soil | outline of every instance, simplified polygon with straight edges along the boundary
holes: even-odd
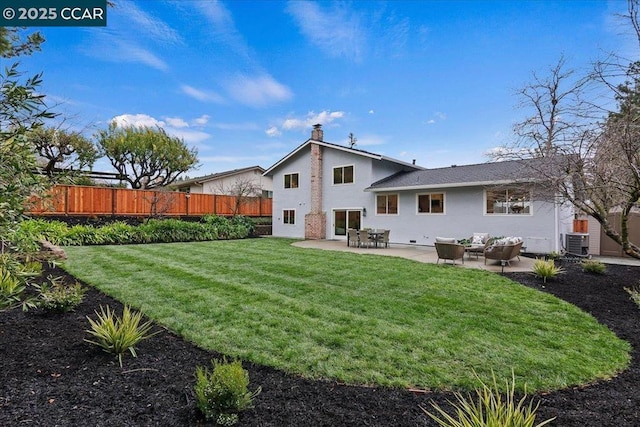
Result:
[[[119,367],[117,359],[82,340],[88,337],[86,316],[95,317],[94,310],[107,305],[121,312],[122,304],[90,287],[83,302],[74,312],[59,315],[16,309],[0,313],[0,426],[187,426],[207,424],[196,411],[193,390],[195,366],[209,366],[211,358],[220,358],[219,354],[201,349],[166,330],[156,327],[162,332],[137,346],[137,359],[125,354],[123,368]],[[565,265],[567,273],[543,286],[541,281],[525,273],[504,274],[525,285],[556,295],[588,312],[633,346],[633,358],[630,367],[615,378],[590,385],[534,396],[540,403],[537,421],[557,416],[552,426],[640,426],[640,310],[630,299],[624,288],[640,284],[640,267],[609,265],[605,275],[584,274],[576,264]],[[255,400],[255,407],[242,413],[238,426],[436,426],[419,407],[431,408],[431,400],[446,407],[447,399],[454,399],[451,393],[422,393],[396,389],[347,386],[331,381],[312,381],[267,367],[244,362],[243,366],[249,371],[252,390],[261,385],[263,391]],[[64,271],[56,270],[44,274],[64,275]]]

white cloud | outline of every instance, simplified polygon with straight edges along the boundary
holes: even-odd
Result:
[[[183,84],[181,87],[182,92],[191,97],[197,100],[204,102],[209,102],[220,103],[224,102],[223,97],[218,94],[214,92],[201,90],[188,85]]]
[[[263,75],[256,77],[251,77],[244,75],[239,75],[228,82],[228,91],[231,97],[242,104],[254,107],[262,107],[278,102],[287,101],[293,97],[292,93],[288,87],[278,82],[269,75]]]
[[[154,128],[159,127],[165,130],[167,134],[176,137],[183,139],[186,143],[197,144],[209,139],[211,135],[205,132],[194,130],[190,130],[187,121],[181,118],[167,118],[164,122],[146,114],[124,114],[114,117],[110,122],[115,122],[118,127],[126,127],[130,126],[139,127],[147,127]]]
[[[326,125],[331,123],[336,120],[344,117],[345,113],[341,111],[330,112],[325,110],[319,113],[309,112],[305,118],[289,118],[284,120],[281,126],[282,129],[287,130],[304,130],[310,128],[316,124],[321,124]]]
[[[130,126],[137,127],[164,127],[166,123],[158,120],[148,115],[144,114],[125,114],[114,117],[111,121],[116,123],[116,126],[121,127],[126,127]]]
[[[124,11],[123,16],[134,22],[136,29],[139,29],[138,34],[145,35],[151,39],[164,41],[172,43],[182,42],[180,35],[165,22],[155,17],[140,9],[134,2],[126,0],[118,0],[118,9]]]
[[[210,116],[205,114],[193,120],[193,122],[195,125],[202,126],[206,125],[208,123]]]
[[[211,30],[216,39],[220,40],[233,49],[235,53],[246,59],[251,57],[251,51],[241,34],[237,29],[231,13],[220,1],[214,0],[205,2],[199,1],[190,3],[202,13],[212,25]]]
[[[375,114],[374,110],[372,108],[370,111],[369,109],[369,114]]]
[[[357,62],[361,60],[366,42],[364,27],[361,23],[361,17],[342,6],[336,6],[331,10],[324,11],[315,2],[290,1],[286,9],[294,18],[302,33],[315,45],[331,57],[343,57]]]
[[[190,125],[188,123],[181,118],[172,118],[168,117],[164,119],[166,120],[166,122],[169,126],[177,128],[182,128],[187,127]]]
[[[274,137],[279,136],[281,135],[281,131],[275,126],[273,126],[268,129],[264,132],[270,137]]]
[[[141,46],[135,41],[126,39],[106,31],[97,36],[94,43],[86,46],[83,50],[86,54],[95,58],[112,62],[139,63],[161,71],[165,71],[169,68],[166,62],[149,50]]]

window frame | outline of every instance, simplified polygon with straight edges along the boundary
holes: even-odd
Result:
[[[385,194],[376,194],[376,215],[385,216],[398,216],[400,213],[400,193],[387,193]],[[389,196],[396,196],[396,213],[389,213]],[[386,197],[387,199],[385,204],[385,208],[386,212],[382,213],[379,212],[379,207],[378,198],[380,197]]]
[[[533,216],[533,203],[532,192],[529,190],[525,190],[514,187],[501,187],[499,188],[488,188],[484,190],[483,205],[483,214],[486,216]],[[505,212],[488,212],[489,193],[500,193],[503,198],[505,206]],[[509,200],[510,197],[509,192],[511,191],[517,193],[527,194],[527,198],[513,202]],[[512,206],[517,203],[521,203],[523,207],[521,213],[516,213],[512,211]],[[528,204],[528,212],[525,210]]]
[[[446,192],[436,192],[416,193],[416,215],[446,215]],[[432,206],[432,195],[442,195],[442,212],[431,212]],[[421,196],[429,196],[429,212],[420,212],[420,205],[419,201]]]
[[[353,164],[344,165],[336,166],[332,168],[332,185],[347,185],[355,183],[355,165]],[[345,182],[345,168],[351,168],[351,182]],[[342,182],[336,182],[336,169],[341,169]]]
[[[298,189],[300,186],[300,173],[298,172],[293,172],[289,173],[283,174],[283,188],[286,189]],[[295,174],[297,176],[296,181],[296,186],[291,186],[292,178]],[[287,186],[287,177],[289,177],[289,186]]]
[[[296,209],[283,209],[282,214],[282,221],[284,225],[295,225],[296,215]],[[293,222],[291,222],[292,217],[293,218]]]

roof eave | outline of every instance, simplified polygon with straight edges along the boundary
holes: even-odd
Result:
[[[481,181],[469,182],[453,183],[431,184],[414,185],[408,186],[384,187],[368,187],[363,191],[370,192],[379,192],[402,191],[425,190],[439,189],[458,188],[504,185],[534,181],[530,179],[526,179],[524,180],[501,180]]]

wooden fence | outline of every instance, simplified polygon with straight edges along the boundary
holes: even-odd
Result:
[[[35,199],[29,213],[33,215],[124,216],[200,216],[210,214],[228,216],[236,214],[255,217],[272,216],[272,199],[256,197],[242,198],[242,203],[238,204],[237,196],[146,190],[84,186],[57,185],[53,187],[44,199]]]

